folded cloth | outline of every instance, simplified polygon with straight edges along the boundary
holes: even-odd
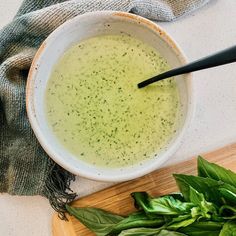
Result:
[[[73,175],[52,161],[40,146],[33,133],[26,115],[25,98],[25,88],[27,80],[27,75],[33,58],[38,48],[42,42],[53,30],[66,21],[80,14],[91,11],[104,10],[115,10],[135,13],[153,20],[166,21],[171,21],[207,3],[210,0],[72,0],[67,1],[59,0],[25,0],[19,10],[12,22],[0,31],[0,192],[6,192],[13,195],[41,195],[48,198],[53,208],[61,214],[59,215],[63,218],[65,210],[64,205],[75,198],[76,194],[70,191],[70,181],[75,179]]]

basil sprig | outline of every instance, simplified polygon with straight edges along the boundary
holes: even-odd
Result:
[[[236,236],[236,173],[233,172],[213,163],[209,162],[198,156],[198,176],[178,174],[173,174],[181,193],[167,195],[159,197],[150,196],[147,192],[135,192],[131,194],[137,211],[125,217],[114,214],[101,209],[93,208],[78,208],[67,205],[67,209],[70,214],[74,215],[77,219],[98,236],[182,236],[186,235],[193,236]]]

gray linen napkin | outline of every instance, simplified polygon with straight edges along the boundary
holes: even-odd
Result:
[[[25,88],[29,69],[33,58],[39,46],[46,37],[56,28],[67,20],[83,13],[96,10],[116,10],[130,12],[155,20],[164,21],[171,21],[206,4],[210,0],[100,0],[79,0],[75,1],[51,0],[25,0],[12,22],[0,31],[0,192],[5,192],[15,195],[41,195],[48,198],[53,208],[58,211],[63,219],[65,209],[63,208],[65,203],[74,199],[76,195],[70,191],[70,181],[74,180],[74,176],[59,166],[50,159],[40,146],[33,133],[26,115],[25,100]]]

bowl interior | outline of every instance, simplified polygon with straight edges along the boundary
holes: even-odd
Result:
[[[72,154],[62,146],[52,132],[47,122],[45,110],[44,96],[48,79],[49,79],[52,68],[65,51],[73,45],[87,38],[103,34],[117,34],[126,33],[143,41],[157,49],[167,60],[171,67],[176,67],[182,65],[184,61],[183,56],[175,44],[164,31],[154,24],[143,18],[126,13],[116,12],[95,12],[76,17],[62,25],[49,36],[43,44],[36,55],[30,71],[27,87],[27,109],[29,118],[33,129],[39,141],[49,156],[66,169],[76,174],[92,179],[107,181],[122,181],[132,179],[143,175],[159,167],[171,156],[178,146],[181,140],[185,127],[188,122],[191,103],[190,93],[191,87],[191,81],[186,78],[190,75],[179,76],[177,80],[177,85],[180,92],[183,117],[180,124],[179,129],[171,141],[161,153],[156,157],[142,163],[142,166],[138,165],[130,167],[115,169],[109,169],[96,167],[83,162]]]

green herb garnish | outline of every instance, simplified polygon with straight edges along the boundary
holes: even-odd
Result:
[[[92,208],[75,208],[67,205],[68,212],[73,215],[98,236],[178,236],[182,236],[186,235],[193,236],[236,236],[236,174],[231,171],[212,163],[208,162],[201,157],[198,157],[198,176],[178,174],[174,175],[176,182],[180,189],[180,193],[167,195],[159,197],[153,197],[145,192],[135,192],[131,194],[133,198],[138,211],[126,217],[123,217],[100,209]]]

